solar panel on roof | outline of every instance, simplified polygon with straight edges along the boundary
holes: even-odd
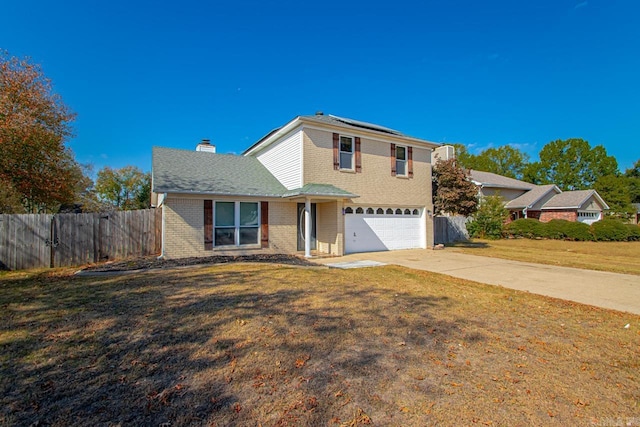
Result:
[[[403,135],[400,132],[389,128],[369,123],[350,119],[340,117],[332,115],[329,115],[329,117],[349,125],[368,129],[391,134],[396,135]]]

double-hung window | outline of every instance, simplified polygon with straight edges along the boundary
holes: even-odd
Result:
[[[396,174],[400,176],[407,176],[407,151],[406,147],[402,146],[396,146],[395,155],[396,153]]]
[[[354,141],[352,137],[344,136],[340,136],[340,142],[339,151],[340,149],[339,158],[339,165],[340,169],[354,170],[353,164],[354,158]]]
[[[214,241],[214,246],[245,245],[258,244],[260,223],[259,220],[259,204],[256,202],[215,202]]]

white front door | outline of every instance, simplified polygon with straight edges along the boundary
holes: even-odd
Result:
[[[374,213],[366,213],[366,207],[360,213],[356,213],[358,208],[351,208],[353,213],[345,213],[345,253],[351,253],[420,248],[426,248],[426,226],[423,214],[423,209],[409,208],[395,208],[390,210],[386,208],[373,208]],[[383,213],[375,213],[381,209]]]

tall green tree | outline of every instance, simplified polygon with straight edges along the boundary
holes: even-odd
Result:
[[[470,181],[466,172],[457,163],[456,158],[445,161],[439,160],[433,168],[433,186],[434,208],[436,214],[447,213],[467,216],[471,215],[476,211],[478,203],[478,188]]]
[[[521,151],[508,145],[496,148],[489,148],[480,153],[477,157],[477,161],[479,164],[478,170],[495,173],[501,175],[517,179],[522,179],[524,169],[529,160],[529,156]]]
[[[634,211],[631,195],[630,186],[632,179],[624,176],[608,175],[599,178],[594,184],[594,188],[610,207],[610,215],[624,218],[628,218]]]
[[[635,178],[640,178],[640,159],[634,163],[633,167],[630,168],[625,171],[625,176]]]
[[[75,116],[63,102],[60,96],[53,92],[52,83],[43,73],[39,65],[31,63],[28,59],[21,59],[11,56],[5,51],[0,51],[0,153],[0,184],[11,189],[13,196],[6,200],[15,200],[16,195],[27,212],[55,211],[59,205],[72,200],[76,183],[78,166],[71,151],[64,145],[72,133],[71,124]]]
[[[626,170],[625,175],[628,179],[628,184],[631,202],[634,203],[640,203],[640,160],[638,160],[634,163],[633,167]]]
[[[496,148],[489,148],[476,155],[470,154],[465,147],[459,144],[455,144],[456,153],[460,166],[466,169],[471,169],[494,173],[505,176],[517,179],[521,179],[525,168],[529,161],[529,156],[525,153],[518,149],[508,145],[501,146]]]
[[[600,145],[592,148],[588,142],[582,139],[555,140],[545,145],[539,154],[540,161],[529,164],[524,171],[524,179],[535,184],[555,184],[563,190],[576,190],[592,188],[595,182],[601,177],[618,174],[618,165],[615,157],[608,155],[605,148]]]
[[[107,166],[100,170],[97,175],[95,186],[95,190],[99,199],[117,209],[123,210],[144,209],[150,207],[150,173],[144,173],[138,168],[134,166],[126,166],[120,169],[113,169]]]

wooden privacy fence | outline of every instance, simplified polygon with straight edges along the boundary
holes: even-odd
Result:
[[[434,218],[434,244],[440,244],[453,243],[455,242],[468,240],[469,236],[466,226],[466,224],[469,219],[463,216],[456,216],[450,217],[438,216]]]
[[[161,245],[161,209],[149,209],[148,210],[122,211],[105,213],[0,215],[0,268],[15,270],[42,267],[53,267],[76,266],[90,263],[136,256],[159,254]]]

